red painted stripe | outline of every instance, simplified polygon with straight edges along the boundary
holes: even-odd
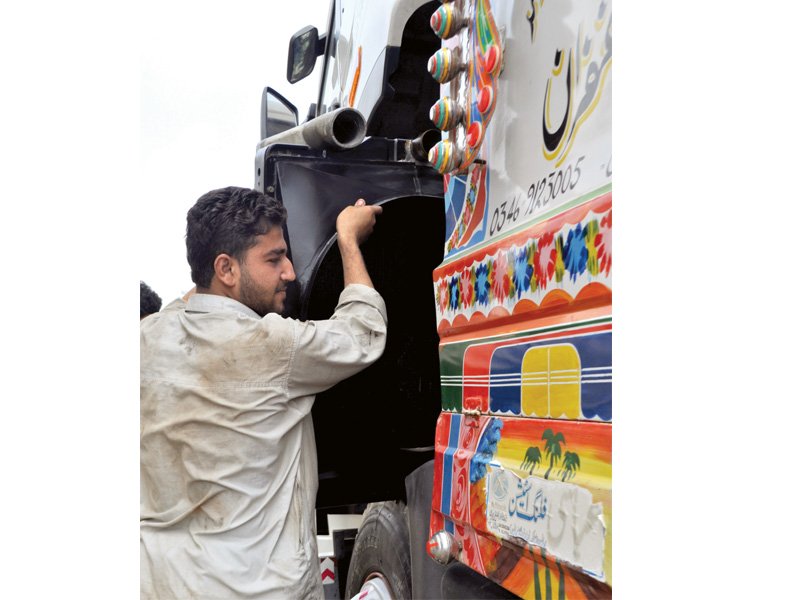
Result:
[[[463,408],[468,409],[478,408],[484,413],[488,412],[489,379],[491,356],[494,350],[494,346],[490,344],[481,344],[468,347],[464,353],[463,364],[463,374],[465,378],[463,384]],[[465,376],[477,376],[486,376],[486,384],[468,384]]]
[[[450,423],[452,414],[448,413],[441,413],[438,419],[435,434],[434,477],[432,495],[432,507],[435,511],[440,512],[442,496],[442,487],[443,479],[442,474],[443,464],[443,455],[448,446]],[[442,528],[431,517],[431,536]],[[434,530],[435,525],[439,526]]]

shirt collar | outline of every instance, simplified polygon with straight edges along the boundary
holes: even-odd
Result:
[[[215,312],[234,312],[257,319],[261,318],[256,312],[240,302],[231,298],[219,295],[194,293],[188,300],[186,310],[190,312],[200,312],[204,313]]]

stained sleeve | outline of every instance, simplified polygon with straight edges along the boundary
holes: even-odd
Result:
[[[357,373],[376,361],[384,351],[387,332],[387,315],[384,300],[373,288],[359,284],[350,284],[343,290],[333,316],[328,320],[298,322],[294,347],[289,369],[288,388],[290,395],[294,397],[316,394]]]

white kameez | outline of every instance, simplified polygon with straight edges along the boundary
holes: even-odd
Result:
[[[302,322],[270,314],[262,318],[238,301],[216,295],[194,294],[186,304],[179,300],[141,322],[141,516],[141,596],[148,599],[221,598],[321,598],[323,594],[317,556],[314,504],[318,485],[316,452],[311,412],[315,394],[362,370],[381,356],[386,340],[386,308],[379,294],[367,286],[353,284],[344,289],[331,320]]]

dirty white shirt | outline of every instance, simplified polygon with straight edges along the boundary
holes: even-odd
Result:
[[[331,320],[302,322],[270,313],[262,318],[241,303],[223,296],[196,294],[186,303],[177,300],[160,312],[141,321],[141,488],[140,542],[141,597],[164,599],[273,598],[292,599],[319,598],[323,595],[317,555],[314,505],[318,484],[316,451],[311,413],[314,395],[361,370],[382,356],[386,334],[386,306],[378,293],[365,285],[347,285]]]

